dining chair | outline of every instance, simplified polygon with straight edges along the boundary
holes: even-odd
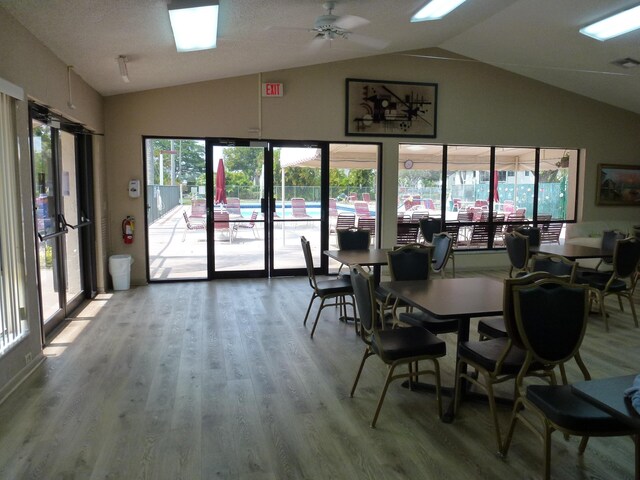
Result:
[[[331,306],[335,306],[339,307],[341,317],[347,318],[347,305],[351,305],[353,312],[353,318],[356,319],[355,304],[352,287],[349,279],[342,279],[318,281],[315,276],[315,272],[310,243],[303,235],[301,241],[309,283],[313,291],[304,319],[303,324],[306,326],[310,311],[314,302],[318,297],[321,300],[319,308],[315,318],[310,336],[313,338],[322,310],[326,307]],[[357,321],[355,322],[356,332],[358,331]],[[327,300],[332,300],[334,301],[326,304]],[[347,296],[351,301],[347,301]]]
[[[338,248],[341,250],[368,250],[370,247],[370,240],[371,236],[369,230],[351,228],[349,229],[341,229],[337,231],[337,238]],[[345,264],[341,264],[338,271],[338,275],[340,275],[341,271]]]
[[[508,452],[516,424],[520,422],[537,435],[543,442],[543,476],[545,480],[550,479],[551,435],[556,430],[568,435],[582,436],[578,451],[581,456],[585,450],[590,436],[625,436],[637,433],[628,426],[574,393],[569,385],[524,385],[524,379],[533,365],[543,364],[549,367],[561,366],[574,359],[584,379],[589,381],[590,375],[579,353],[586,329],[589,312],[588,302],[589,296],[588,289],[585,285],[567,284],[551,278],[532,285],[515,286],[513,290],[514,311],[518,335],[516,344],[525,350],[525,359],[516,379],[517,397],[513,407],[510,425],[501,453],[505,457]]]
[[[419,224],[420,232],[425,242],[430,243],[432,242],[433,236],[434,234],[442,232],[442,220],[439,218],[434,218],[427,217],[419,219]]]
[[[240,199],[237,197],[228,197],[227,199],[227,203],[225,208],[227,212],[231,215],[240,215],[241,217],[241,206]]]
[[[375,235],[376,225],[376,217],[359,217],[358,220],[358,229],[363,230],[369,231],[371,239],[372,241]]]
[[[191,222],[189,217],[186,212],[187,211],[183,211],[183,217],[186,225],[186,229],[184,230],[183,235],[182,241],[184,242],[186,239],[186,234],[189,229],[189,231],[194,230],[194,231],[201,230],[205,230],[206,226],[204,222]]]
[[[608,273],[597,273],[586,277],[588,284],[592,289],[591,304],[594,299],[598,302],[606,331],[609,331],[608,317],[604,300],[608,295],[617,295],[621,312],[623,310],[622,297],[628,298],[635,325],[638,328],[638,321],[634,304],[633,293],[637,277],[637,271],[640,260],[640,240],[634,237],[630,237],[625,239],[616,241],[613,253],[613,271]]]
[[[532,256],[529,264],[530,272],[546,272],[551,274],[571,283],[575,283],[577,272],[577,263],[559,255],[537,254]],[[478,333],[481,340],[489,338],[507,337],[507,332],[503,317],[495,317],[493,318],[481,319],[478,323]]]
[[[366,273],[359,265],[351,266],[351,279],[361,326],[361,337],[366,346],[349,397],[353,397],[366,360],[370,357],[376,355],[389,367],[383,388],[379,398],[373,418],[370,425],[374,429],[390,383],[395,380],[402,378],[409,378],[410,386],[414,378],[420,375],[432,374],[435,378],[436,396],[438,416],[442,418],[442,403],[440,381],[440,371],[438,359],[446,355],[446,343],[428,331],[419,327],[415,327],[381,330],[378,325],[377,303],[375,298],[373,275]],[[433,368],[420,369],[419,362],[427,360],[433,363]],[[396,373],[396,369],[402,366],[407,366],[407,372]]]
[[[486,392],[497,445],[497,451],[501,451],[502,445],[502,440],[494,390],[494,385],[515,379],[520,371],[525,360],[525,351],[520,345],[515,319],[514,308],[512,297],[514,287],[521,285],[528,285],[540,280],[554,277],[550,274],[545,272],[536,272],[521,277],[504,279],[503,308],[503,318],[508,336],[479,341],[472,341],[460,342],[458,348],[458,360],[456,368],[456,394],[454,406],[454,412],[459,409],[462,393],[462,384],[463,380],[479,387]],[[556,382],[553,370],[543,363],[537,362],[529,365],[525,372],[527,376],[533,376],[545,378],[552,383]],[[467,372],[467,366],[473,368],[477,373],[472,374]],[[514,398],[518,395],[514,385]]]
[[[234,235],[237,231],[237,223],[229,221],[229,213],[226,211],[214,211],[214,220],[213,225],[215,231],[226,232],[230,243],[233,241]]]
[[[564,224],[560,222],[553,222],[551,223],[543,224],[541,229],[540,243],[552,243],[559,244],[561,234]]]
[[[250,218],[248,222],[234,222],[237,230],[236,233],[236,238],[238,232],[242,230],[250,230],[253,234],[255,239],[259,239],[258,230],[254,227],[256,227],[256,221],[259,213],[256,209],[252,213]]]
[[[418,223],[397,223],[397,232],[396,245],[403,245],[412,244],[417,242],[419,227]]]
[[[392,281],[427,281],[432,270],[431,257],[431,248],[423,244],[410,244],[393,251],[387,252],[389,273]],[[436,318],[423,311],[410,308],[400,300],[396,299],[392,310],[395,326],[406,325],[424,328],[435,334],[457,332],[459,322],[458,318],[448,319],[442,319]],[[408,308],[406,312],[398,313],[398,309],[402,307]]]
[[[529,237],[514,231],[508,233],[504,235],[504,240],[508,256],[510,262],[509,277],[513,277],[515,272],[516,275],[520,273],[528,273],[529,269],[528,265],[529,257]]]
[[[609,252],[613,252],[617,240],[620,240],[626,238],[626,235],[622,232],[618,230],[607,230],[603,231],[601,243],[600,248],[604,251]],[[611,266],[613,262],[613,257],[602,257],[598,263],[595,268],[595,270],[599,270],[601,266],[607,265]]]
[[[449,260],[452,259],[453,271],[452,275],[455,279],[455,260],[453,254],[453,240],[449,234],[445,233],[437,233],[432,236],[432,242],[433,248],[431,266],[433,272],[440,273],[443,278],[445,277],[445,269]]]

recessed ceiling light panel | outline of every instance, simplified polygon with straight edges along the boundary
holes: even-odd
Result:
[[[442,18],[467,0],[432,0],[426,4],[416,13],[411,18],[411,22],[418,22],[432,20],[437,20]]]
[[[626,10],[580,29],[580,33],[591,37],[601,41],[607,40],[640,28],[640,5]]]
[[[203,1],[191,0],[173,0],[168,6],[171,24],[178,52],[186,52],[216,48],[217,42],[217,35],[218,13],[219,6],[217,0],[207,0]]]

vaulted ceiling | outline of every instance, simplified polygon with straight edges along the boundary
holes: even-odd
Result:
[[[338,0],[334,15],[353,15],[367,18],[371,23],[354,29],[354,33],[365,36],[314,43],[314,32],[309,31],[317,17],[325,12],[322,0],[220,0],[219,40],[217,49],[197,52],[176,53],[165,0],[0,0],[0,5],[45,44],[89,84],[104,96],[162,87],[330,62],[340,60],[436,47],[511,71],[640,114],[640,67],[629,69],[614,65],[613,61],[629,57],[640,60],[640,30],[602,43],[580,34],[579,28],[606,15],[637,4],[639,0],[469,0],[443,20],[411,24],[408,20],[424,0]],[[116,59],[120,55],[127,56],[130,83],[122,82]],[[382,49],[372,48],[366,38],[379,40],[387,45]]]

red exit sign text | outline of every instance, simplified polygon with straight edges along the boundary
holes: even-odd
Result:
[[[283,83],[262,83],[262,97],[283,97]]]

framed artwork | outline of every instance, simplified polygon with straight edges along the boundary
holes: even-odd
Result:
[[[640,166],[626,165],[598,164],[598,175],[597,194],[596,205],[602,205],[627,206],[640,206]]]
[[[354,79],[346,78],[346,108],[345,135],[352,136],[379,136],[436,138],[437,89],[439,85],[432,83],[402,82]]]

